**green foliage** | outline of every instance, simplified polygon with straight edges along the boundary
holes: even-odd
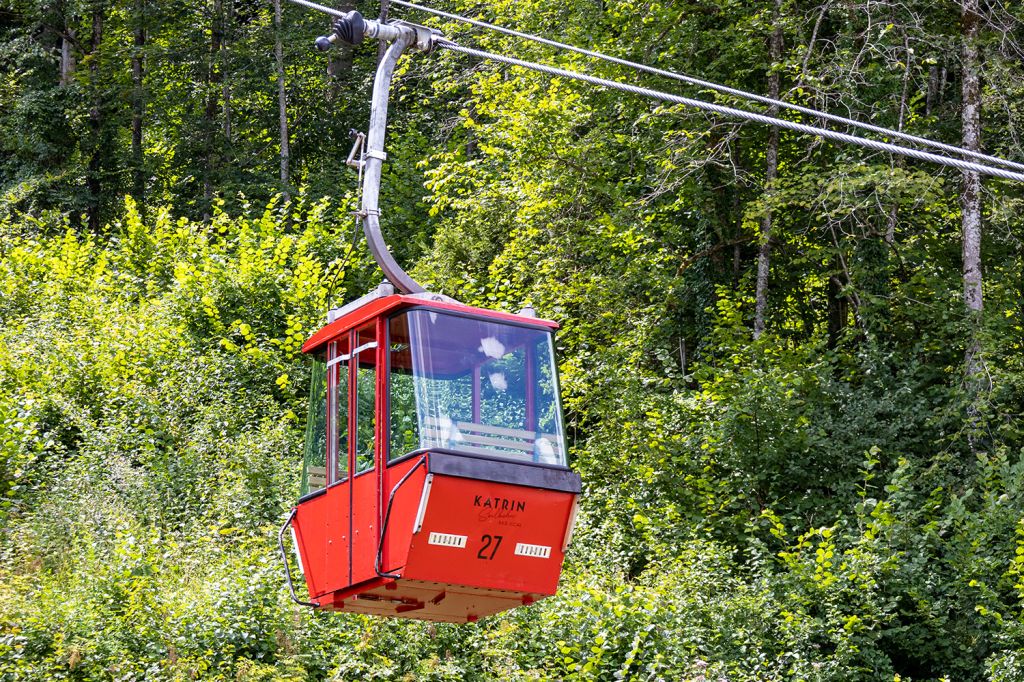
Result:
[[[292,182],[280,182],[271,8],[227,2],[43,4],[18,1],[0,14],[0,513],[0,680],[822,680],[1018,680],[1024,676],[1024,347],[1020,187],[994,181],[985,185],[984,317],[963,315],[957,174],[781,133],[778,178],[765,190],[765,130],[514,69],[467,62],[450,51],[403,59],[396,79],[382,197],[386,231],[397,255],[427,286],[470,304],[515,311],[526,303],[559,323],[559,371],[575,467],[586,485],[580,520],[558,595],[471,626],[434,625],[301,610],[286,600],[273,533],[299,492],[308,365],[298,350],[329,308],[362,293],[380,278],[352,229],[353,177],[342,175],[347,129],[365,125],[373,50],[334,54],[331,68],[306,46],[326,26],[322,18],[288,6],[283,30],[292,150]],[[777,18],[768,2],[642,3],[450,2],[448,8],[603,51],[759,92],[777,72],[787,99],[949,141],[959,136],[959,12],[943,3],[783,3]],[[1020,159],[1019,6],[987,8],[982,42],[985,150]],[[490,49],[621,79],[619,68],[439,22],[447,35]],[[752,339],[757,245],[768,213],[773,221],[767,332]],[[985,370],[983,390],[969,391],[962,364],[969,337],[980,340]],[[771,64],[766,37],[779,27],[784,58]],[[132,149],[135,104],[142,104],[142,150]],[[59,69],[64,37],[74,63],[62,83]],[[141,89],[132,81],[132,56],[143,59]],[[663,80],[628,74],[637,83],[665,89]]]

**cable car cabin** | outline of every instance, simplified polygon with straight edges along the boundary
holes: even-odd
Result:
[[[468,307],[434,295],[370,295],[339,310],[336,319],[311,337],[302,350],[315,357],[303,477],[303,491],[290,520],[311,603],[326,609],[449,622],[468,622],[554,594],[575,517],[581,478],[568,469],[552,340],[555,323],[530,317]]]

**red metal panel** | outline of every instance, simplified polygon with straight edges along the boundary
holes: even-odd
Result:
[[[351,585],[376,577],[375,566],[375,558],[378,542],[377,503],[378,495],[376,469],[357,475],[352,482],[352,517],[353,521],[352,542],[352,568]]]
[[[297,505],[293,526],[306,582],[310,597],[314,598],[328,592],[330,582],[326,574],[326,557],[327,539],[329,531],[327,521],[330,516],[328,512],[328,499],[325,493]]]
[[[401,572],[407,560],[415,518],[422,498],[426,474],[426,466],[419,466],[416,472],[411,475],[394,494],[385,538],[383,567],[384,572]],[[383,509],[386,510],[391,493],[408,471],[420,462],[421,457],[414,457],[386,468],[383,491]]]
[[[324,583],[328,590],[333,591],[347,587],[350,583],[350,540],[350,525],[349,521],[350,507],[349,482],[345,481],[330,487],[327,492],[326,519],[327,532],[324,571]]]
[[[347,483],[340,483],[329,488],[322,494],[297,505],[296,517],[293,522],[300,551],[308,589],[312,598],[349,586],[349,492]]]
[[[422,528],[413,538],[403,578],[518,592],[550,595],[555,593],[563,559],[562,546],[574,497],[572,493],[547,490],[435,474]],[[455,546],[464,541],[464,547]]]

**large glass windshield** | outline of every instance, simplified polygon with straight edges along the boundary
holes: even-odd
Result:
[[[566,456],[551,333],[545,330],[417,308],[398,315],[390,321],[390,458],[395,458],[420,448],[436,447],[527,462],[566,465]]]

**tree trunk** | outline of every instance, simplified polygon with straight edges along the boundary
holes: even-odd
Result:
[[[231,142],[233,133],[232,124],[232,114],[231,83],[228,77],[230,71],[228,67],[230,32],[234,19],[234,5],[233,0],[222,0],[224,4],[222,17],[222,33],[219,54],[219,66],[222,98],[224,139],[227,143]]]
[[[913,53],[910,48],[908,39],[904,35],[905,65],[902,81],[897,129],[902,132],[905,121],[905,116],[908,106],[907,102],[909,82]],[[898,222],[898,203],[894,201],[890,206],[887,218],[885,237],[886,244],[892,246],[895,242],[895,235]],[[905,157],[899,156],[892,161],[893,167],[903,169]]]
[[[98,233],[102,225],[101,209],[102,205],[102,181],[103,131],[103,106],[99,67],[105,16],[101,0],[95,0],[92,9],[92,27],[91,32],[89,70],[92,99],[89,115],[89,124],[92,146],[86,177],[86,183],[89,197],[87,206],[88,228],[94,233]]]
[[[143,122],[145,110],[143,80],[144,72],[143,53],[146,42],[145,15],[145,8],[140,0],[133,30],[134,46],[131,62],[133,90],[132,97],[131,146],[132,161],[134,167],[133,190],[133,195],[140,207],[144,207],[145,197],[145,175],[143,146]]]
[[[66,24],[61,37],[60,81],[60,85],[66,86],[70,83],[71,77],[75,69],[75,63],[73,50],[74,38],[74,30]]]
[[[380,13],[378,19],[382,23],[387,21],[388,17],[390,4],[389,0],[380,0]],[[385,41],[379,41],[378,46],[377,62],[378,64],[382,61],[388,45]]]
[[[214,0],[211,30],[211,40],[207,76],[207,89],[204,116],[204,162],[203,177],[204,199],[204,221],[208,221],[212,218],[213,186],[215,167],[219,166],[214,136],[218,107],[217,97],[222,79],[219,61],[223,40],[223,0]]]
[[[755,315],[753,335],[755,339],[759,338],[765,329],[773,220],[772,210],[768,208],[762,218],[761,225],[761,239],[759,249],[755,301]],[[772,70],[769,77],[769,98],[778,99],[780,91],[779,73],[776,67],[781,58],[782,50],[782,33],[778,23],[780,19],[781,0],[775,0],[775,10],[774,15],[775,27],[770,38],[769,47]],[[778,164],[779,129],[773,125],[770,129],[766,154],[766,169],[765,184],[766,194],[771,192],[777,176]],[[775,117],[778,113],[778,105],[771,105],[768,114]]]
[[[840,338],[848,323],[849,315],[849,299],[842,292],[842,288],[838,274],[829,277],[827,284],[828,330],[828,338],[827,347],[834,350],[838,345]]]
[[[282,38],[282,17],[281,0],[274,0],[275,26],[275,54],[277,75],[279,120],[280,156],[280,177],[282,197],[285,203],[290,202],[290,151],[287,112],[287,103]]]
[[[981,350],[977,330],[983,307],[981,259],[981,177],[977,172],[963,171],[961,193],[963,256],[963,282],[965,306],[972,325],[971,337],[968,341],[965,359],[966,370],[970,385],[975,389],[980,388],[978,380],[982,370]],[[980,108],[979,57],[977,44],[980,20],[979,11],[979,0],[963,0],[962,5],[962,146],[967,150],[980,151]]]

